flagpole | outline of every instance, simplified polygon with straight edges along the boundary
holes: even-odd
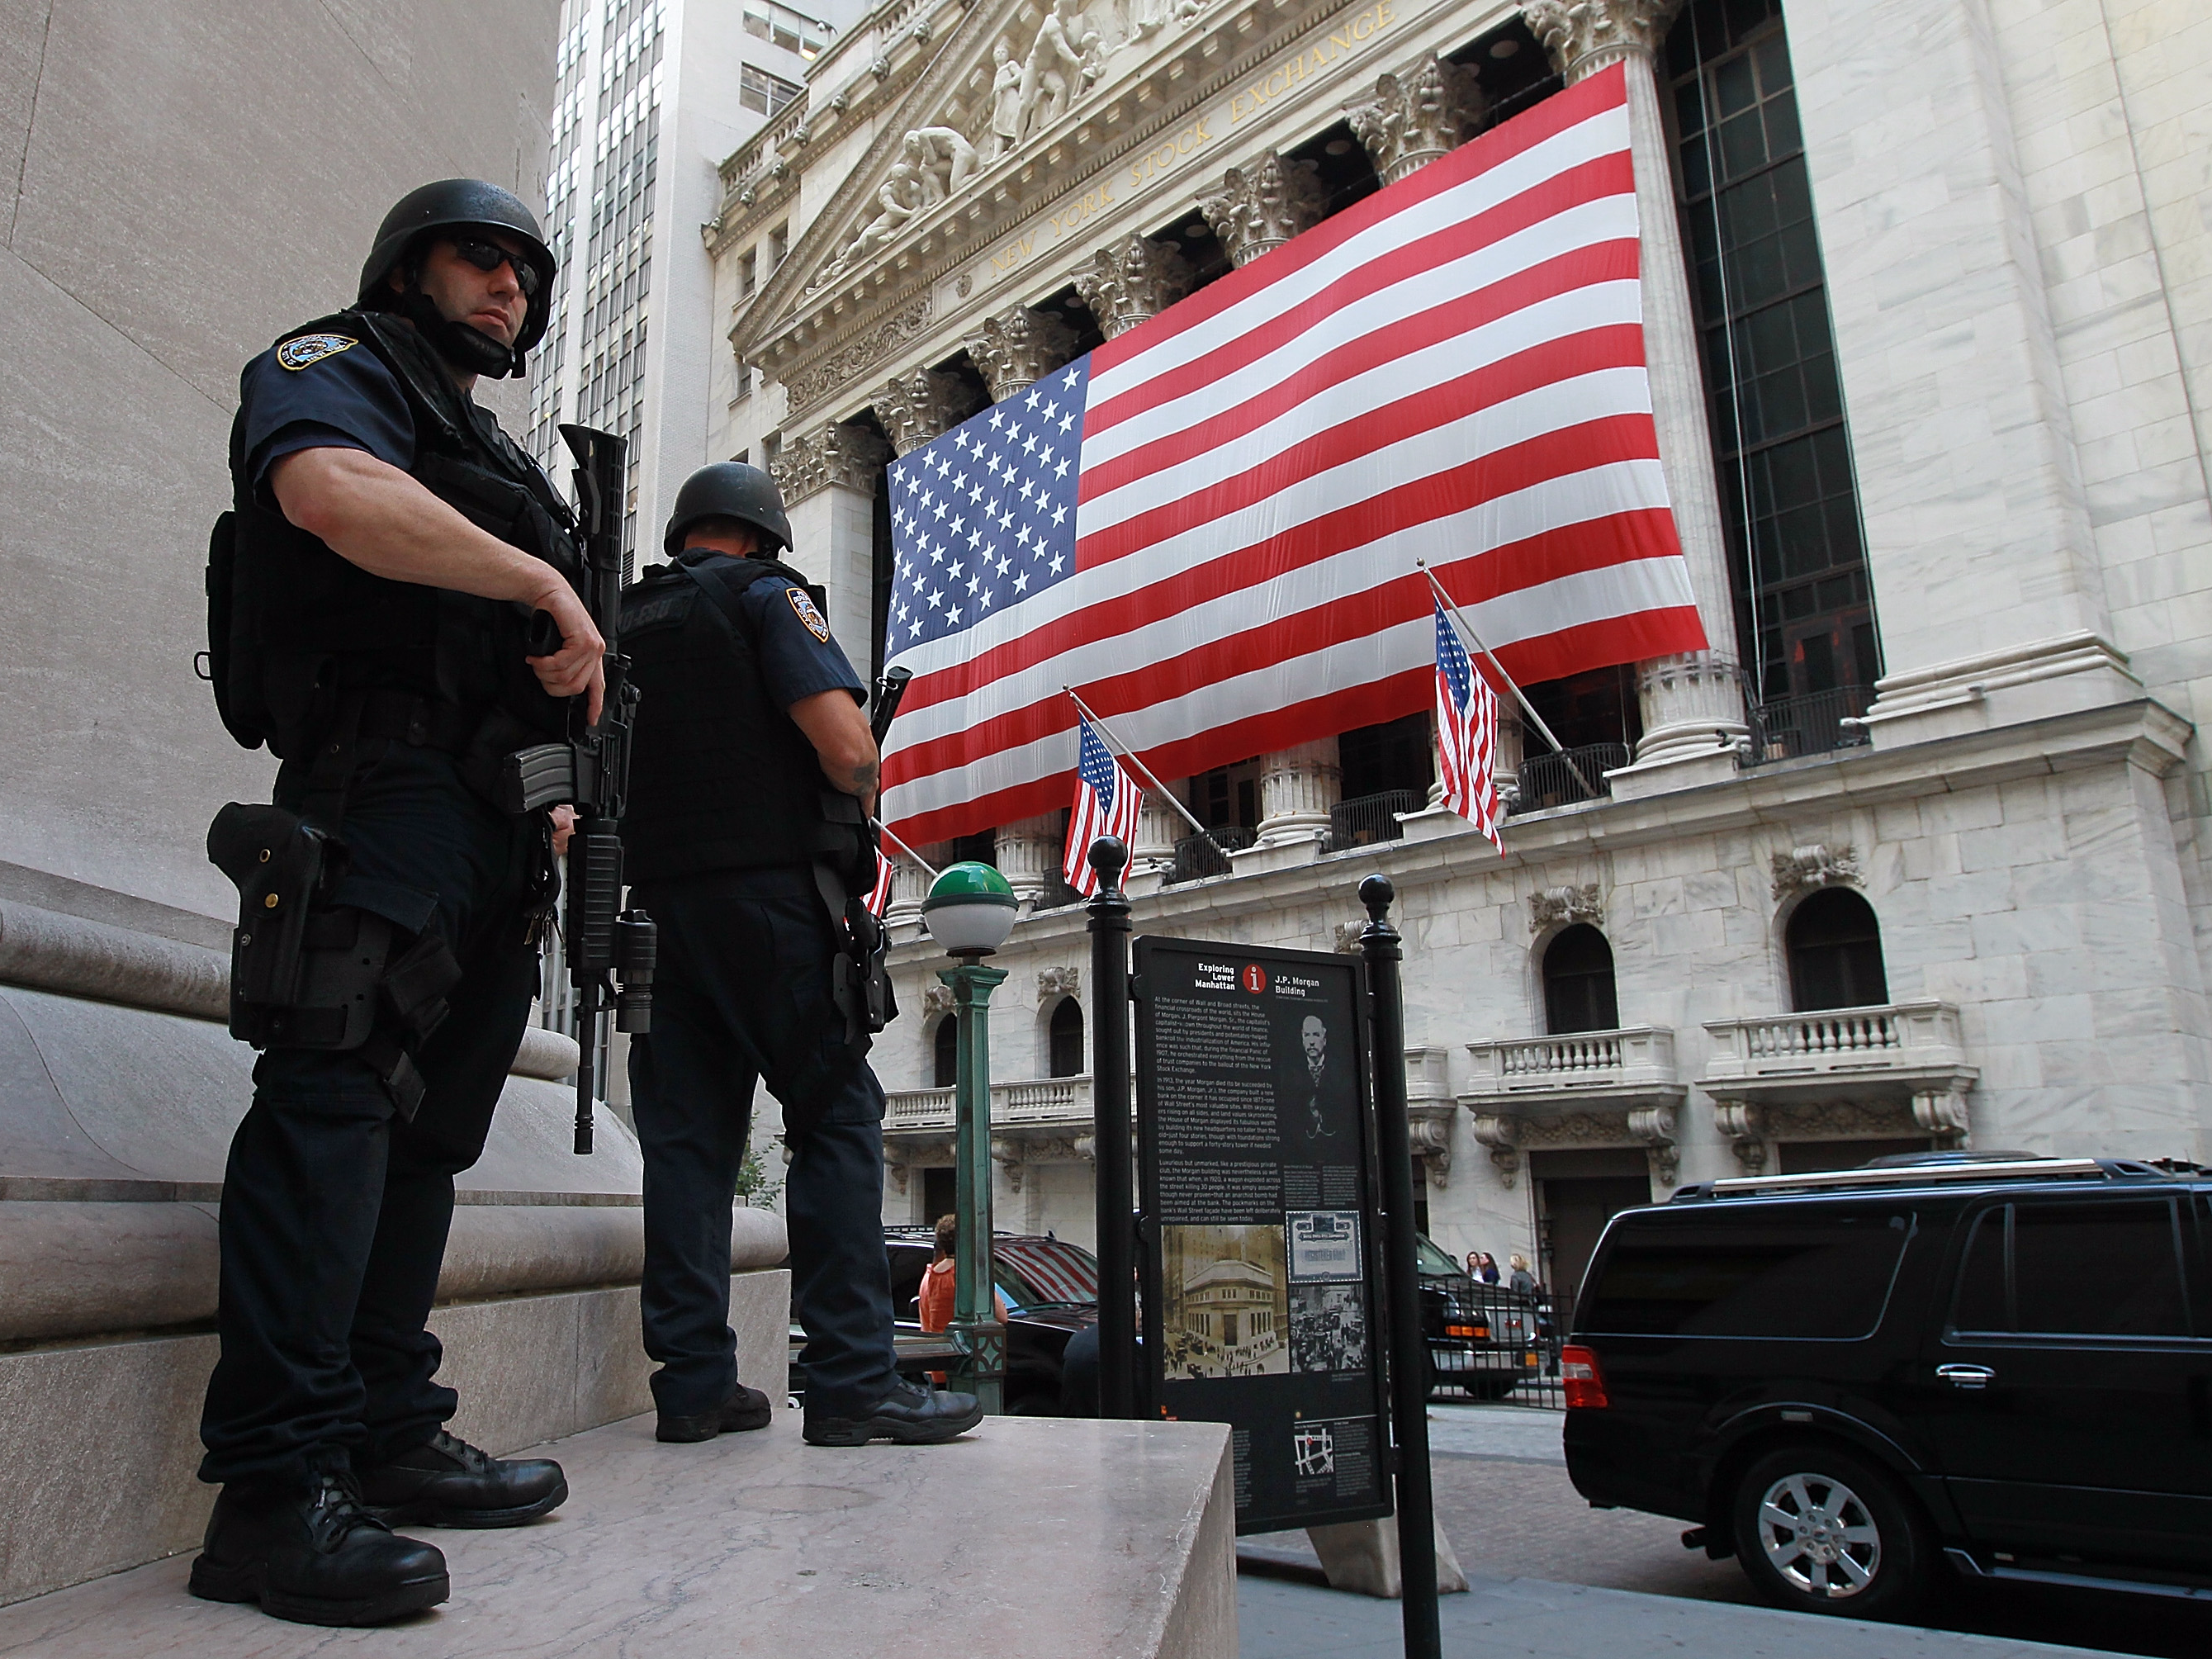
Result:
[[[884,839],[888,841],[898,850],[922,868],[933,883],[941,873],[932,866],[878,819],[871,819],[873,824]]]
[[[1086,719],[1097,726],[1103,734],[1121,750],[1156,792],[1165,799],[1196,832],[1212,841],[1212,834],[1171,791],[1166,788],[1128,746],[1070,687],[1063,685],[1063,690]]]
[[[1425,560],[1416,561],[1438,601],[1449,611],[1469,641],[1508,687],[1524,712],[1591,799],[1596,799],[1601,793],[1589,781],[1516,683],[1485,644]]]

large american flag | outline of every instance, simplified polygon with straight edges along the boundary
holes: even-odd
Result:
[[[1427,560],[1509,672],[1523,683],[1705,647],[1658,462],[1641,331],[1637,212],[1623,71],[1617,66],[1566,89],[899,459],[890,471],[896,558],[885,658],[915,672],[885,757],[885,819],[917,846],[1043,813],[1065,799],[1075,688],[1159,777],[1178,777],[1425,708],[1433,680],[1430,592],[1416,565]]]
[[[1064,858],[1063,879],[1086,897],[1096,892],[1097,875],[1088,861],[1093,842],[1103,836],[1118,836],[1126,845],[1133,840],[1143,796],[1137,783],[1121,766],[1087,720],[1078,719],[1079,743],[1076,792],[1071,811]]]

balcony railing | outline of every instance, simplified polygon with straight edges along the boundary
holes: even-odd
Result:
[[[1170,884],[1229,875],[1233,869],[1227,853],[1251,847],[1256,842],[1257,830],[1244,826],[1228,826],[1216,829],[1208,835],[1193,835],[1176,842],[1173,866],[1165,880]]]
[[[1955,1065],[1964,1060],[1958,1010],[1948,1003],[1929,1001],[1827,1011],[1778,1017],[1707,1023],[1713,1045],[1709,1074],[1713,1078],[1763,1079],[1887,1070],[1920,1065]]]
[[[1632,756],[1627,746],[1618,744],[1597,744],[1557,752],[1524,755],[1517,774],[1518,795],[1508,808],[1509,814],[1527,812],[1574,804],[1595,798],[1576,776],[1577,767],[1600,797],[1610,794],[1605,772],[1628,765]]]
[[[1391,790],[1343,801],[1331,809],[1331,827],[1325,851],[1341,851],[1401,838],[1404,830],[1397,815],[1419,811],[1428,804],[1425,791]]]
[[[1472,1076],[1460,1099],[1473,1110],[1498,1109],[1505,1103],[1532,1100],[1607,1097],[1617,1103],[1681,1095],[1671,1029],[1639,1027],[1468,1044]]]
[[[991,1115],[994,1130],[1028,1124],[1089,1124],[1092,1115],[1091,1081],[1088,1074],[1073,1077],[993,1084],[991,1091]],[[955,1090],[950,1088],[888,1091],[884,1127],[887,1131],[949,1132],[956,1124]]]
[[[1842,724],[1863,715],[1875,697],[1870,688],[1847,686],[1799,696],[1774,700],[1755,706],[1751,711],[1753,751],[1750,764],[1757,765],[1862,745],[1868,742],[1863,727]]]

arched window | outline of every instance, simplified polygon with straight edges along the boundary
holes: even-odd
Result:
[[[957,1017],[948,1013],[939,1020],[933,1035],[933,1085],[940,1088],[954,1086],[957,1079]]]
[[[1604,935],[1594,926],[1580,923],[1569,927],[1553,939],[1544,953],[1543,971],[1547,1031],[1553,1035],[1616,1029],[1619,1024],[1613,956]]]
[[[1081,1005],[1075,997],[1064,997],[1054,1010],[1049,1020],[1049,1075],[1055,1078],[1082,1075],[1085,1066],[1084,1020]]]
[[[1796,1012],[1806,1012],[1885,1004],[1888,995],[1876,916],[1863,896],[1844,888],[1827,888],[1808,896],[1792,914],[1785,928],[1793,1000]]]

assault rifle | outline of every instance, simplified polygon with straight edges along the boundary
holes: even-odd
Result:
[[[629,660],[618,652],[626,440],[579,425],[562,425],[559,432],[577,462],[574,475],[582,526],[583,568],[573,580],[605,643],[604,707],[598,724],[589,725],[586,697],[571,699],[568,740],[527,748],[507,757],[501,781],[501,805],[517,813],[563,803],[574,805],[577,817],[566,857],[563,943],[575,1000],[579,1046],[574,1152],[591,1152],[596,1060],[602,1014],[612,1009],[617,1031],[648,1032],[657,939],[654,924],[641,909],[621,909],[623,854],[618,827],[625,808],[631,741],[641,692],[629,680]],[[560,649],[560,636],[550,612],[535,614],[529,650],[545,656]]]

